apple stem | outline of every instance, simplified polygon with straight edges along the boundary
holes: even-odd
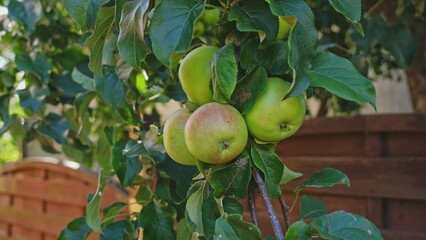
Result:
[[[290,227],[289,214],[288,216],[289,209],[290,209],[286,203],[283,195],[281,195],[279,199],[279,204],[280,202],[281,209],[284,219],[285,224],[287,229]]]
[[[257,215],[256,210],[255,195],[255,191],[256,189],[254,185],[250,184],[248,196],[248,205],[250,213],[251,220],[253,224],[258,225]]]
[[[260,174],[256,168],[253,168],[253,172],[254,178],[258,186],[260,193],[261,196],[263,200],[268,214],[271,220],[272,225],[275,235],[278,240],[283,240],[284,238],[283,232],[279,222],[279,220],[276,213],[274,209],[271,201],[268,196],[266,191],[266,187],[261,175]]]

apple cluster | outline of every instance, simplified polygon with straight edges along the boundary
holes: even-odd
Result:
[[[259,142],[274,143],[289,137],[297,131],[303,122],[306,110],[306,104],[303,95],[284,99],[285,94],[289,91],[290,85],[282,79],[274,77],[268,78],[263,92],[256,100],[254,105],[244,116],[235,108],[231,105],[214,102],[211,87],[211,66],[213,57],[218,49],[216,47],[204,45],[193,50],[184,57],[181,63],[178,74],[183,88],[189,100],[199,107],[191,113],[187,108],[179,109],[170,116],[165,123],[163,132],[165,148],[170,157],[181,164],[190,165],[196,165],[197,161],[214,164],[226,163],[233,160],[241,154],[247,144],[250,135]]]

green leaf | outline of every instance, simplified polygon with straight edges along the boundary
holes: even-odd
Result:
[[[214,239],[218,239],[235,240],[240,240],[240,239],[232,227],[228,222],[225,216],[222,216],[216,220],[215,229]]]
[[[202,214],[203,228],[203,232],[207,238],[208,239],[213,239],[213,237],[215,229],[215,223],[217,219],[221,216],[216,200],[212,192],[209,193],[209,194],[204,200],[202,207]]]
[[[373,83],[371,81],[360,74],[350,61],[344,58],[340,57],[328,52],[318,53],[312,63],[312,68],[309,72],[308,75],[311,81],[311,86],[324,88],[333,94],[345,99],[358,102],[369,103],[375,108],[376,107],[375,90]]]
[[[144,35],[146,16],[149,5],[149,0],[134,0],[136,1],[127,2],[123,7],[120,24],[120,29],[117,43],[119,52],[125,61],[131,65],[136,68],[138,67],[140,62],[144,59],[147,54],[147,48],[144,41]]]
[[[103,232],[99,239],[100,240],[133,240],[137,239],[138,234],[134,227],[133,223],[127,220],[121,220],[107,225],[103,228]]]
[[[324,239],[337,240],[343,239],[348,240],[370,239],[373,240],[382,240],[383,238],[380,232],[375,225],[365,218],[357,215],[348,213],[341,211],[337,211],[320,217],[313,220],[309,225],[308,231]]]
[[[408,27],[401,24],[390,26],[387,37],[383,40],[383,47],[391,53],[395,59],[397,66],[404,69],[409,67],[414,57],[417,52],[419,44],[415,37],[412,34]]]
[[[89,227],[86,222],[86,218],[85,217],[81,217],[73,220],[69,223],[67,225],[61,232],[58,238],[58,240],[69,240],[82,239],[86,239],[89,234],[91,233],[91,229]]]
[[[125,149],[124,147],[123,152],[123,154],[127,156],[128,157],[137,157],[141,155],[147,157],[151,156],[150,155],[149,152],[146,148],[142,141],[130,140],[126,143]]]
[[[307,180],[302,183],[299,187],[331,187],[337,184],[344,184],[348,186],[350,186],[350,182],[348,177],[347,176],[347,175],[336,169],[330,168],[325,168],[312,174],[312,176]]]
[[[78,132],[78,136],[81,142],[86,145],[91,146],[94,144],[90,138],[91,132],[93,125],[90,121],[89,106],[90,102],[96,97],[96,93],[92,92],[89,92],[78,95],[74,102],[76,114],[75,112],[75,118],[79,126]]]
[[[18,93],[20,106],[31,111],[33,114],[44,107],[43,101],[44,99],[50,92],[48,88],[38,88],[34,86],[33,86],[28,89],[16,90],[17,95]]]
[[[31,55],[25,52],[26,53],[21,53],[16,56],[15,61],[16,65],[19,70],[34,74],[40,77],[40,79],[47,83],[50,81],[50,71],[52,70],[52,66],[44,53],[39,52]]]
[[[250,157],[247,151],[244,151],[237,159],[237,160],[228,165],[220,167],[213,167],[210,180],[211,185],[214,190],[214,194],[217,199],[223,195],[236,197],[240,199],[244,198],[247,194],[248,187],[251,177],[251,172]]]
[[[174,229],[173,227],[175,223],[176,219],[176,210],[170,206],[165,202],[160,201],[156,201],[144,206],[140,214],[138,219],[140,226],[144,229],[143,234],[143,240],[167,240],[176,238]]]
[[[304,194],[301,200],[300,211],[299,215],[302,220],[304,219],[315,218],[319,217],[323,215],[327,214],[327,210],[323,202],[318,200],[316,200],[305,195]]]
[[[120,140],[113,145],[112,150],[112,164],[114,171],[119,179],[122,186],[125,187],[130,186],[138,174],[142,169],[142,163],[138,160],[138,155],[134,155],[130,156],[126,154],[125,150],[129,140],[124,140]]]
[[[212,64],[212,76],[213,92],[214,98],[217,102],[219,91],[226,99],[230,99],[235,88],[237,84],[238,70],[237,62],[235,57],[234,48],[232,44],[227,44],[216,52],[213,57]]]
[[[223,207],[225,212],[229,214],[238,214],[242,215],[244,212],[244,208],[241,204],[239,200],[233,198],[225,197],[222,202],[223,202]]]
[[[293,180],[298,178],[302,176],[303,176],[303,174],[298,172],[295,172],[290,169],[286,166],[284,166],[284,169],[282,177],[280,181],[280,184],[286,184]]]
[[[266,46],[274,41],[277,35],[278,31],[278,18],[272,14],[266,1],[245,1],[241,6],[235,5],[230,11],[228,17],[229,21],[236,21],[236,26],[239,31],[246,32],[258,32],[260,38],[260,42],[264,42]]]
[[[95,79],[88,76],[81,72],[78,68],[74,68],[72,72],[71,76],[74,82],[79,83],[85,89],[89,91],[95,91],[96,87],[96,84]]]
[[[261,145],[251,141],[251,154],[252,160],[256,167],[261,170],[264,174],[264,179],[268,196],[272,199],[278,198],[281,194],[280,181],[282,177],[284,169],[284,165],[278,155],[269,147],[265,145]]]
[[[101,6],[106,0],[62,0],[63,3],[70,16],[73,17],[76,22],[84,29],[92,29],[95,24],[95,20],[97,17],[98,12]]]
[[[101,219],[100,214],[100,204],[103,193],[105,188],[109,181],[112,176],[112,175],[111,171],[109,171],[102,169],[99,175],[98,182],[97,190],[96,191],[92,198],[86,207],[86,217],[87,225],[93,230],[100,233],[102,232],[101,224],[100,219]]]
[[[19,1],[15,0],[10,0],[8,6],[8,14],[11,18],[20,22],[24,25],[26,34],[33,32],[38,22],[41,18],[43,13],[43,7],[40,1],[34,0]]]
[[[289,47],[289,65],[295,72],[293,75],[293,82],[290,90],[286,97],[296,96],[302,94],[309,86],[309,80],[306,76],[306,72],[310,67],[310,61],[315,56],[318,39],[318,34],[315,28],[314,16],[312,10],[305,1],[295,0],[280,1],[276,0],[271,0],[270,3],[271,12],[277,16],[285,16],[287,21],[291,21],[292,28],[290,34],[288,43]]]
[[[189,228],[186,219],[185,220],[184,218],[179,221],[179,225],[177,231],[177,235],[176,239],[179,240],[190,240],[194,239],[193,236],[193,234]],[[194,238],[197,239],[199,238]]]
[[[257,66],[249,71],[238,83],[236,88],[233,94],[231,99],[234,105],[241,113],[243,115],[249,111],[253,107],[255,103],[257,98],[261,95],[264,90],[266,86],[267,74],[264,68],[260,66]]]
[[[356,43],[357,52],[361,52],[366,54],[373,48],[383,41],[386,37],[388,32],[389,26],[385,21],[382,16],[375,16],[363,22],[362,23],[365,30],[365,37],[361,36],[357,32],[352,32],[350,35],[353,41],[357,42]]]
[[[308,230],[308,226],[305,222],[301,221],[296,221],[298,222],[294,222],[287,231],[285,237],[286,240],[312,240],[312,238],[310,234],[309,236]]]
[[[120,79],[119,79],[114,67],[112,66],[103,66],[103,76],[96,76],[96,90],[103,102],[111,106],[118,108],[123,108],[127,106],[126,97],[125,92],[124,85]]]
[[[102,216],[103,216],[101,225],[103,227],[110,224],[114,222],[115,217],[123,210],[123,208],[127,206],[127,204],[122,202],[116,202],[104,208]]]
[[[102,64],[105,42],[114,24],[114,13],[115,7],[101,7],[98,14],[96,18],[95,28],[93,34],[88,38],[87,42],[90,52],[90,57],[89,68],[94,74],[98,75],[102,75]]]
[[[152,17],[149,30],[152,43],[152,49],[155,55],[161,63],[167,66],[170,66],[170,59],[173,53],[178,52],[185,52],[190,45],[192,38],[194,22],[201,14],[204,9],[203,1],[199,0],[184,0],[180,1],[170,0],[163,0],[157,7]]]
[[[57,142],[61,144],[64,144],[67,130],[70,128],[70,124],[67,120],[67,119],[55,113],[49,113],[42,121],[35,123],[34,127],[38,133],[42,135],[43,136],[48,137],[53,139]]]
[[[287,61],[288,55],[288,46],[286,42],[282,41],[278,41],[266,48],[262,49],[258,48],[259,43],[257,39],[249,39],[244,45],[241,51],[240,62],[242,69],[249,70],[258,65],[262,65],[266,69],[271,70],[278,75],[284,74],[288,69],[288,65]]]
[[[202,208],[203,210],[204,195],[205,187],[205,183],[204,183],[201,188],[199,188],[189,196],[189,197],[186,204],[186,209],[189,218],[196,226],[195,232],[197,232],[201,234],[199,235],[204,235],[203,213]]]
[[[357,23],[355,22],[360,22],[361,18],[361,0],[329,0],[329,2],[334,9],[338,12],[340,13],[352,22]]]
[[[246,222],[242,220],[242,215],[234,214],[229,215],[225,214],[225,215],[221,217],[216,220],[215,231],[214,239],[218,239],[237,240],[241,239],[260,240],[262,239],[260,231],[256,225]]]

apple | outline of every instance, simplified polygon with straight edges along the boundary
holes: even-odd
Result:
[[[234,160],[244,149],[248,140],[248,132],[246,124],[243,117],[235,108],[230,105],[213,102],[203,105],[193,112],[186,123],[185,130],[185,141],[190,152],[201,161],[208,163],[217,164],[225,163]]]
[[[212,26],[216,24],[219,21],[220,17],[220,10],[216,8],[212,8],[214,9],[205,9],[202,14],[200,18],[202,22],[208,26]]]
[[[265,89],[261,95],[256,100],[254,106],[244,115],[249,132],[256,138],[265,142],[276,142],[289,137],[297,131],[303,123],[306,111],[306,103],[303,95],[288,98],[284,100],[283,99],[286,94],[290,89],[290,85],[280,78],[268,78]]]
[[[204,45],[189,52],[182,60],[179,68],[178,75],[179,78],[184,91],[187,95],[190,101],[200,105],[213,101],[213,94],[211,88],[211,77],[212,73],[211,68],[212,59],[218,48],[211,46]]]
[[[197,158],[192,155],[187,146],[185,142],[184,131],[186,123],[191,114],[187,109],[182,108],[177,110],[166,120],[163,131],[163,140],[165,149],[169,156],[174,160],[179,163],[186,165],[196,165]]]

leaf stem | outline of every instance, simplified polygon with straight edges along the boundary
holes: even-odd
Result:
[[[289,210],[290,209],[286,203],[283,195],[281,195],[279,199],[279,204],[280,202],[281,210],[284,218],[285,226],[286,224],[286,229],[289,229],[290,225],[290,222],[288,214]]]
[[[251,220],[253,224],[258,225],[257,214],[256,210],[255,197],[255,186],[250,186],[248,196],[248,203],[251,219]]]
[[[223,12],[226,11],[221,7],[210,4],[205,4],[205,8],[206,7],[213,9],[218,9]]]
[[[375,9],[384,1],[382,0],[380,0],[376,2],[364,15],[365,18],[370,16],[370,14],[372,14]]]
[[[261,175],[260,174],[256,168],[253,168],[253,172],[254,178],[258,186],[260,193],[261,196],[265,204],[266,209],[269,216],[271,220],[272,225],[275,235],[278,240],[283,240],[284,236],[276,213],[268,196],[266,191],[266,187]]]

